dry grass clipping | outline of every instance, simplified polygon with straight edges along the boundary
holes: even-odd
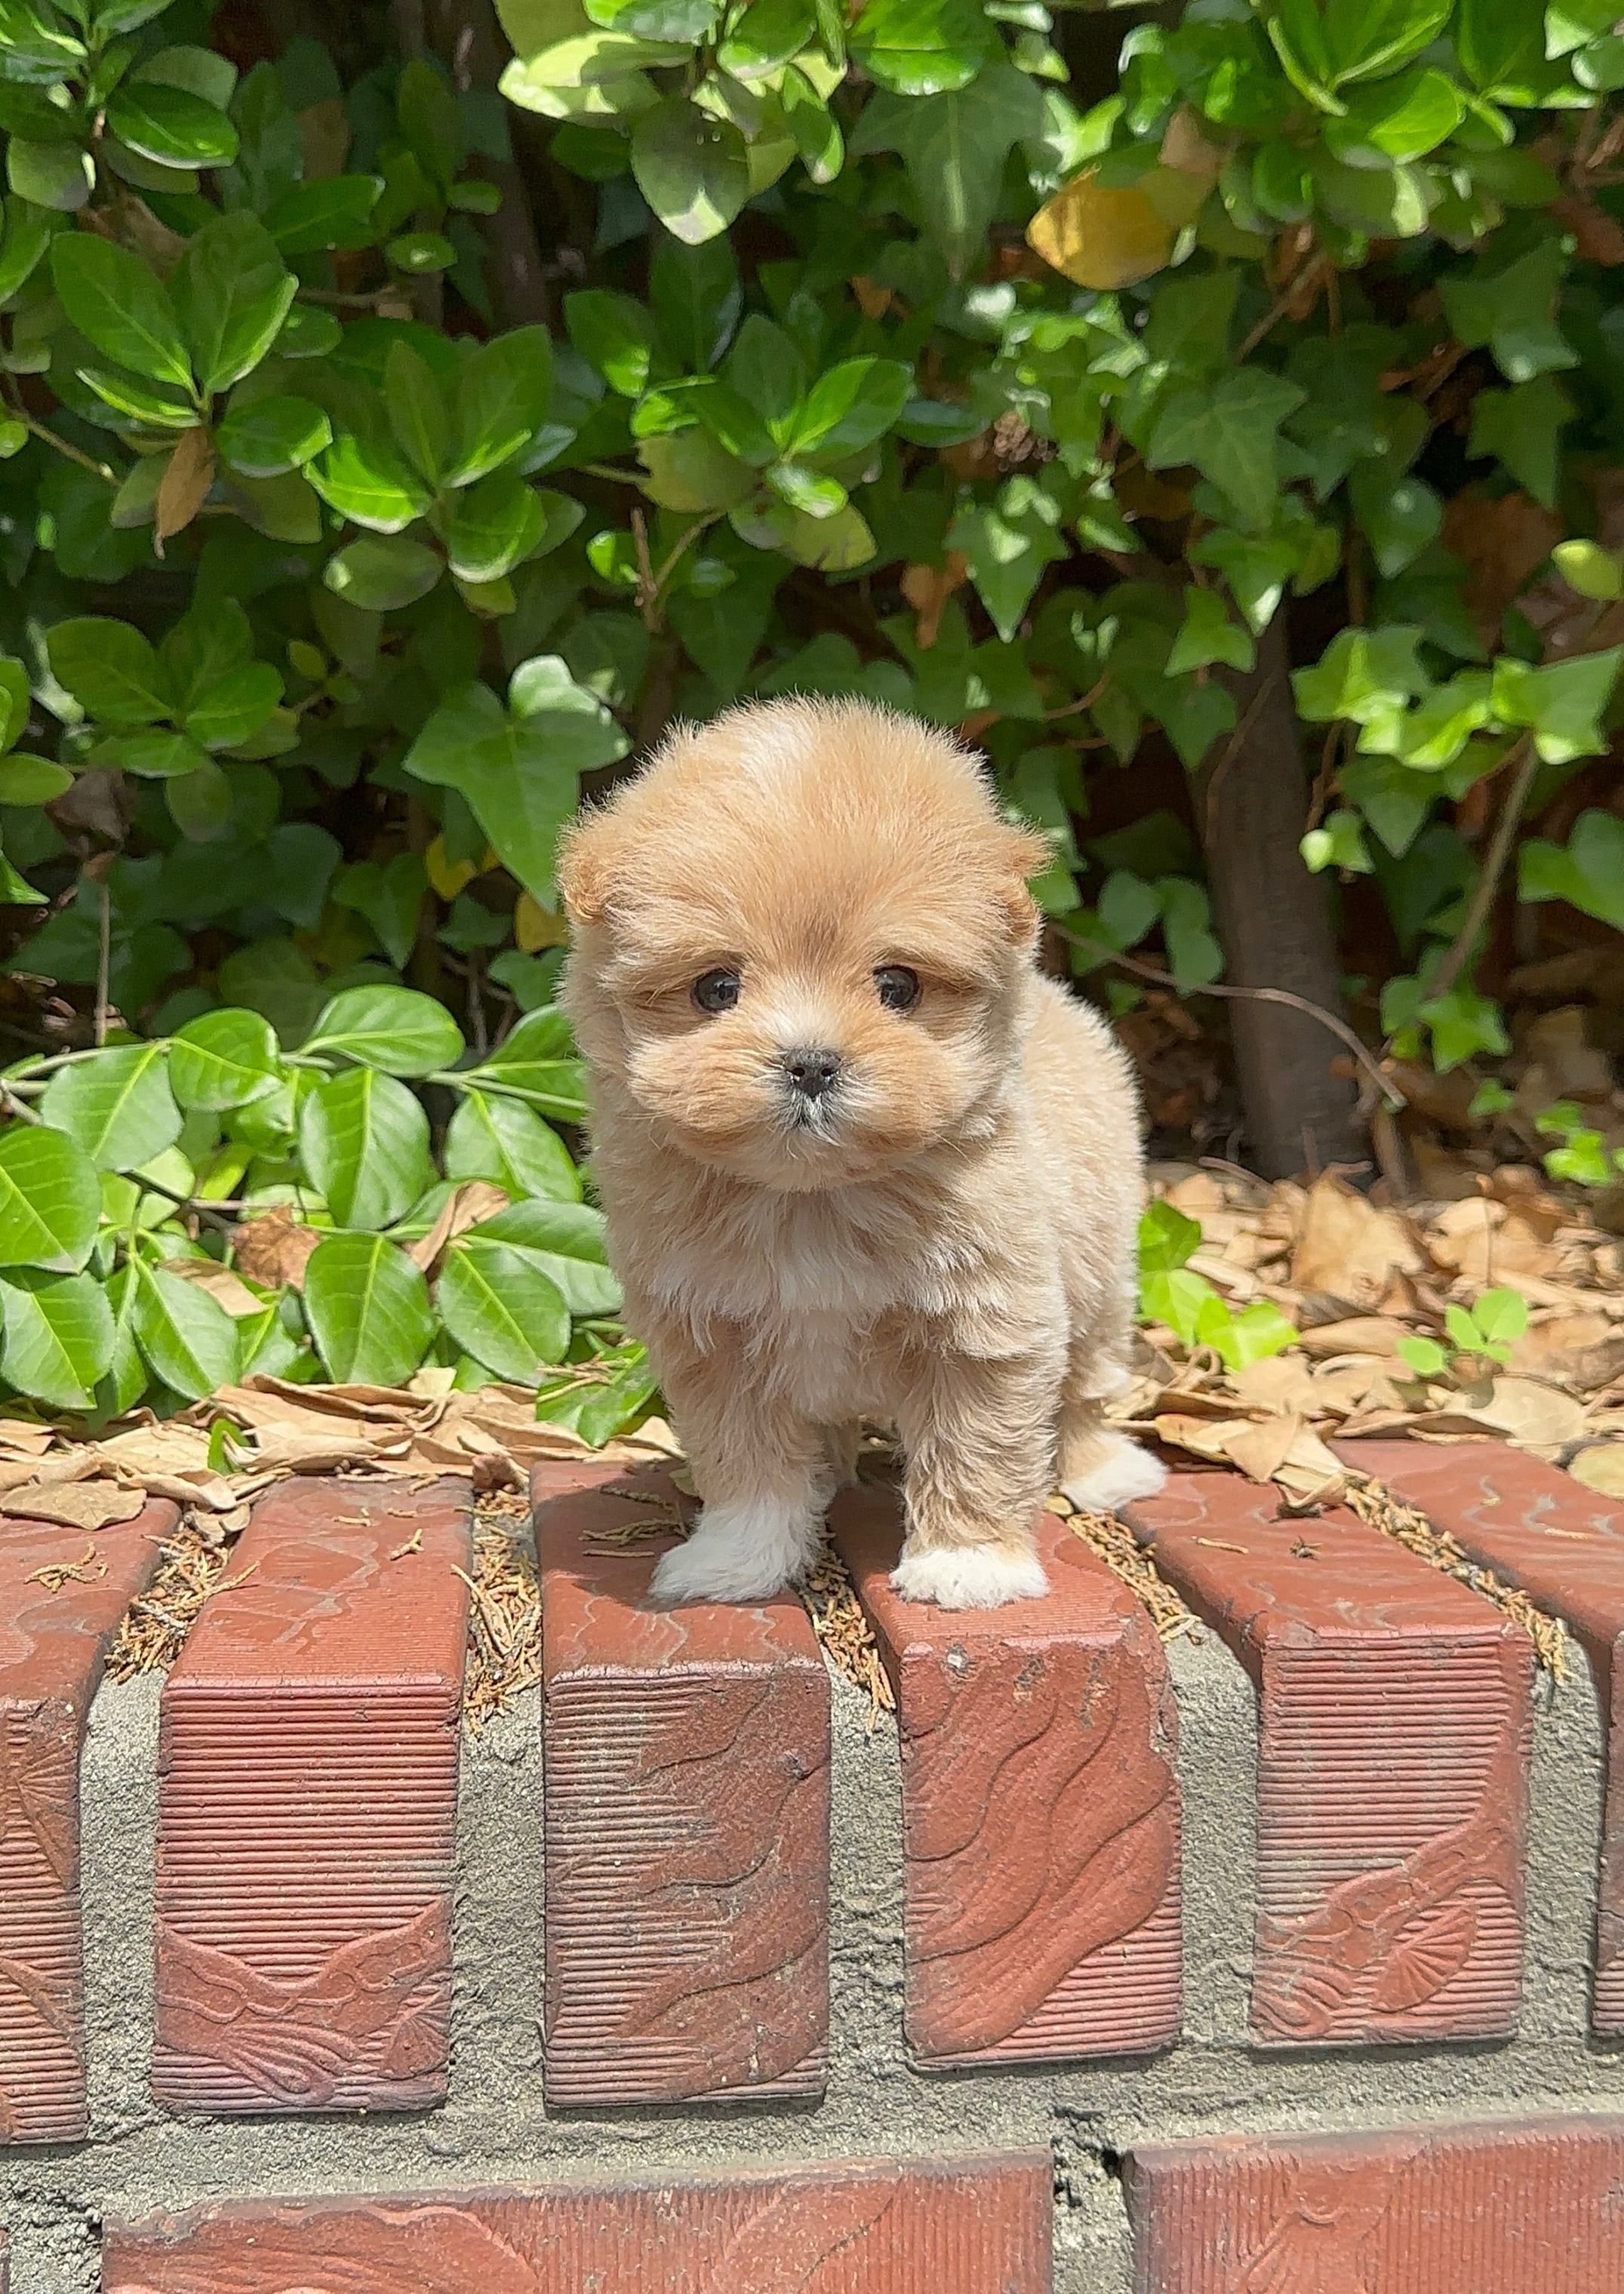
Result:
[[[1526,1593],[1506,1585],[1491,1572],[1472,1561],[1453,1536],[1435,1526],[1421,1511],[1397,1500],[1382,1482],[1368,1477],[1351,1482],[1342,1501],[1359,1518],[1392,1538],[1433,1567],[1449,1574],[1490,1599],[1529,1634],[1540,1665],[1557,1683],[1567,1680],[1564,1655],[1565,1631],[1562,1623],[1538,1608]]]
[[[130,1603],[110,1653],[106,1671],[112,1680],[123,1681],[148,1672],[166,1673],[176,1662],[198,1615],[211,1595],[247,1576],[227,1577],[231,1545],[214,1518],[189,1510],[161,1543],[159,1566],[147,1591]]]
[[[820,1645],[832,1668],[870,1697],[869,1730],[871,1736],[881,1712],[895,1712],[896,1702],[891,1682],[881,1659],[873,1632],[859,1602],[848,1571],[832,1545],[826,1544],[800,1589],[800,1597]]]
[[[469,1635],[463,1688],[463,1718],[474,1732],[541,1680],[540,1594],[535,1559],[529,1541],[529,1506],[516,1491],[497,1491],[481,1497],[474,1518],[474,1572],[466,1579],[470,1590]]]
[[[1063,1496],[1057,1495],[1047,1501],[1050,1509],[1067,1521],[1071,1530],[1128,1586],[1149,1612],[1163,1644],[1185,1635],[1196,1641],[1202,1638],[1198,1622],[1173,1586],[1162,1578],[1155,1565],[1152,1550],[1141,1545],[1125,1525],[1114,1515],[1073,1509]]]

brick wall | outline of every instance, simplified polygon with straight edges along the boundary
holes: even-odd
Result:
[[[467,1490],[303,1482],[270,1495],[168,1683],[96,1684],[118,1615],[149,1573],[157,1517],[101,1533],[105,1577],[61,1576],[83,1534],[0,1520],[0,2293],[45,2294],[1620,2294],[1624,2288],[1624,1835],[1611,1687],[1624,1615],[1624,1510],[1516,1452],[1392,1444],[1368,1462],[1571,1630],[1565,1680],[1553,1682],[1505,1611],[1347,1515],[1281,1520],[1271,1494],[1230,1476],[1181,1475],[1133,1523],[1201,1623],[1164,1646],[1135,1597],[1059,1521],[1047,1527],[1048,1599],[957,1618],[899,1602],[885,1582],[897,1524],[886,1493],[849,1493],[833,1525],[896,1693],[895,1720],[825,1670],[800,1607],[654,1613],[644,1598],[661,1539],[620,1547],[605,1532],[671,1501],[659,1483],[564,1470],[539,1488],[545,1686],[476,1737],[455,1726],[468,1606]]]

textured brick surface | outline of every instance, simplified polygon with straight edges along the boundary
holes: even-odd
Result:
[[[1624,2282],[1624,2119],[1558,2118],[1470,2127],[1431,2127],[1344,2137],[1226,2138],[1135,2149],[1125,2184],[1135,2240],[1137,2294],[1616,2294]]]
[[[1624,2035],[1624,1508],[1592,1492],[1555,1467],[1503,1444],[1430,1444],[1406,1442],[1360,1442],[1339,1446],[1346,1460],[1381,1479],[1402,1500],[1416,1506],[1505,1581],[1525,1589],[1538,1605],[1562,1618],[1582,1644],[1591,1663],[1608,1732],[1607,1776],[1601,1862],[1592,2025],[1599,2035]]]
[[[110,2228],[104,2245],[103,2294],[1048,2294],[1052,2166],[1047,2151],[922,2164],[878,2163],[773,2172],[720,2181],[674,2178],[647,2187],[605,2186],[435,2197],[219,2208],[185,2219]]]
[[[109,1645],[132,1598],[145,1587],[157,1563],[159,1540],[175,1523],[175,1507],[153,1502],[135,1519],[88,1538],[82,1531],[0,1517],[0,2144],[76,2140],[85,2132],[82,1941],[79,1896],[79,1763],[85,1721]],[[71,1567],[84,1574],[64,1578],[48,1574]]]
[[[897,1692],[901,1739],[905,1905],[905,2021],[909,2043],[922,2058],[1017,2061],[1146,2052],[1172,2043],[1179,2030],[1181,1982],[1176,1719],[1163,1655],[1147,1614],[1119,1581],[1055,1517],[1045,1514],[1039,1545],[1052,1588],[1048,1597],[987,1612],[949,1612],[903,1600],[889,1586],[901,1537],[897,1498],[889,1490],[842,1492],[832,1512],[838,1543],[852,1571]]]
[[[1255,2038],[1266,2044],[1416,2040],[1502,2035],[1513,2031],[1520,2000],[1532,1659],[1528,1638],[1489,1602],[1342,1510],[1308,1518],[1277,1518],[1278,1495],[1229,1474],[1177,1476],[1159,1496],[1128,1509],[1135,1532],[1154,1542],[1157,1566],[1249,1667],[1260,1693],[1257,1923],[1251,2014]]]
[[[755,1607],[697,1605],[670,1611],[647,1600],[649,1575],[676,1533],[615,1546],[614,1532],[676,1516],[678,1500],[663,1471],[612,1472],[598,1489],[581,1489],[579,1473],[542,1466],[535,1474],[538,1550],[543,1574],[546,1904],[546,2096],[551,2104],[635,2103],[727,2093],[819,2094],[824,2087],[828,2015],[829,1686],[808,1618],[792,1597]]]
[[[443,2097],[447,2068],[458,1725],[466,1635],[470,1545],[466,1485],[337,1482],[286,1484],[261,1502],[233,1557],[232,1585],[208,1603],[164,1690],[161,1710],[158,1882],[158,2018],[152,2086],[174,2105],[229,2111],[425,2105]]]

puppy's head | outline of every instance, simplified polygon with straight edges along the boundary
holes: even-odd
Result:
[[[1043,840],[1001,819],[974,760],[943,735],[864,704],[790,703],[744,709],[671,738],[642,775],[572,832],[560,873],[576,940],[563,991],[588,1059],[613,1074],[665,1142],[692,1158],[759,1184],[797,1192],[832,1187],[883,1172],[965,1131],[1008,1069],[1023,976],[1029,969],[1037,917],[1024,881],[1045,862]]]

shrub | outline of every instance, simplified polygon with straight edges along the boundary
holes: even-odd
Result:
[[[430,1360],[463,1379],[549,1377],[543,1406],[605,1429],[646,1397],[569,1157],[580,1087],[549,994],[559,956],[554,842],[582,797],[668,721],[760,692],[858,692],[966,732],[1054,850],[1036,893],[1073,970],[1125,1011],[1152,979],[1284,993],[1231,1005],[1253,1139],[1266,1163],[1357,1138],[1331,899],[1376,947],[1350,950],[1394,1056],[1449,1070],[1506,1050],[1498,984],[1511,898],[1624,926],[1624,833],[1606,753],[1624,617],[1624,517],[1617,487],[1621,38],[1590,1],[1196,0],[1170,25],[1118,23],[1012,0],[501,0],[499,37],[483,0],[343,11],[329,47],[281,35],[273,0],[215,18],[202,0],[13,0],[0,13],[0,107],[7,181],[0,250],[1,864],[14,929],[0,1212],[1,1379],[53,1408],[94,1412],[207,1393],[240,1371],[400,1379]],[[290,1212],[323,1236],[300,1288],[231,1266],[243,1222]]]

